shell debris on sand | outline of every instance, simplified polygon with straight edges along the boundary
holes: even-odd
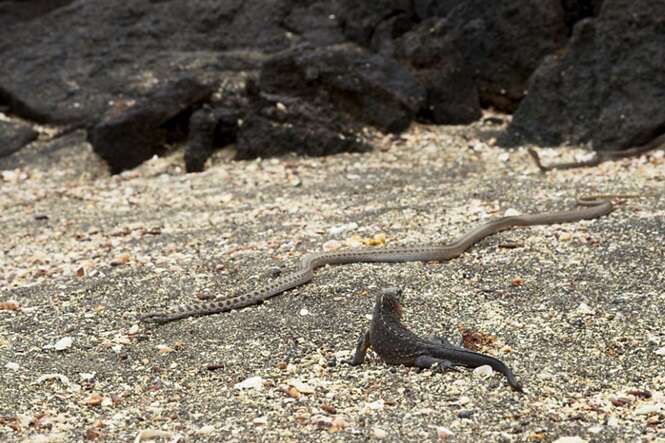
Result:
[[[662,154],[655,152],[638,159],[607,162],[593,169],[540,173],[523,147],[507,152],[488,142],[495,135],[480,123],[468,126],[430,127],[414,124],[400,142],[368,154],[343,154],[330,157],[292,157],[233,162],[220,153],[202,174],[183,174],[181,153],[154,159],[134,170],[111,177],[85,141],[75,149],[54,151],[48,168],[28,165],[0,173],[0,223],[4,233],[0,250],[0,377],[0,440],[10,442],[42,437],[67,441],[95,438],[106,441],[367,441],[553,441],[568,437],[589,441],[656,441],[663,436],[664,288],[662,240],[665,236]],[[581,194],[638,194],[641,198],[627,199],[609,215],[592,221],[508,230],[487,238],[457,258],[444,263],[356,264],[318,268],[312,282],[254,306],[219,315],[185,319],[156,327],[138,322],[142,314],[172,306],[226,298],[289,274],[309,252],[447,242],[489,218],[570,208]],[[437,373],[384,364],[370,352],[363,366],[346,365],[372,311],[372,290],[387,285],[405,288],[405,322],[419,334],[466,338],[464,343],[505,361],[529,390],[526,395],[516,395],[499,376],[464,370]],[[65,337],[73,340],[59,352],[49,347]],[[551,152],[564,161],[575,150],[565,148]]]

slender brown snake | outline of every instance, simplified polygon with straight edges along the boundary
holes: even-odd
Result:
[[[665,134],[662,134],[646,144],[639,146],[622,150],[608,151],[595,151],[591,159],[579,161],[558,163],[547,165],[543,164],[537,151],[533,149],[527,149],[530,155],[541,172],[546,172],[554,170],[565,170],[586,167],[594,167],[606,161],[616,160],[633,156],[637,156],[657,148],[665,143]]]
[[[446,245],[422,245],[379,248],[365,248],[336,252],[325,252],[308,254],[302,258],[300,268],[294,272],[248,292],[222,300],[182,305],[162,311],[151,312],[142,317],[144,322],[164,323],[188,317],[215,314],[256,304],[292,288],[302,285],[312,280],[315,269],[325,265],[331,265],[366,262],[389,262],[393,263],[417,261],[445,261],[457,257],[483,238],[512,227],[554,224],[574,222],[581,220],[598,218],[611,212],[614,207],[611,201],[603,197],[589,197],[576,201],[581,208],[545,213],[508,216],[492,220],[478,226]]]

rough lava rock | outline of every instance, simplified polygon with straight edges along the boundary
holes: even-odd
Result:
[[[406,17],[411,24],[402,29],[403,33],[407,31],[411,25],[415,24],[413,18],[414,14],[413,5],[411,0],[380,0],[372,1],[340,0],[339,7],[339,21],[345,36],[351,41],[359,45],[366,47],[370,47],[371,43],[378,28],[385,26],[384,22],[391,22],[394,17]],[[399,36],[397,30],[389,37],[394,38]]]
[[[484,0],[459,0],[458,5],[445,15],[458,36],[459,48],[476,81],[482,106],[491,105],[501,110],[510,112],[514,111],[526,92],[529,77],[547,55],[559,49],[565,45],[567,37],[563,11],[560,0],[503,0],[488,2]]]
[[[471,71],[460,52],[455,38],[449,31],[449,25],[446,19],[432,18],[419,23],[416,27],[395,40],[394,56],[411,70],[412,74],[426,90],[426,101],[418,113],[418,120],[440,124],[467,124],[481,118],[481,111],[478,93]]]
[[[323,46],[342,43],[345,41],[345,37],[339,25],[337,14],[339,7],[336,1],[324,0],[309,4],[308,2],[294,1],[294,4],[289,14],[282,23],[282,26],[290,32],[299,36],[307,42],[315,46]]]
[[[94,125],[107,110],[110,102],[151,93],[153,85],[178,79],[185,74],[197,76],[201,81],[222,80],[239,67],[258,69],[262,60],[261,55],[289,48],[295,39],[280,25],[291,12],[291,1],[237,0],[203,0],[169,1],[129,0],[122,3],[115,0],[78,0],[18,26],[0,30],[0,53],[3,59],[0,74],[0,94],[10,106],[14,114],[42,123]]]
[[[446,17],[449,12],[460,4],[461,0],[414,0],[413,5],[414,11],[419,20],[424,20],[431,17]]]
[[[370,3],[347,0],[192,0],[185,2],[169,0],[37,0],[0,2],[0,55],[0,108],[34,122],[90,128],[89,140],[115,173],[134,166],[162,150],[170,137],[190,135],[185,155],[187,171],[200,171],[216,146],[236,142],[239,158],[276,155],[291,151],[312,155],[365,150],[369,147],[357,135],[367,124],[387,132],[401,132],[415,119],[435,123],[464,124],[479,118],[481,105],[513,112],[527,92],[527,80],[542,62],[505,138],[551,142],[594,140],[613,148],[643,141],[663,130],[663,62],[663,2],[610,0],[379,0]],[[221,100],[228,84],[242,85],[250,79],[238,102]]]
[[[11,30],[11,38],[0,28],[0,49],[4,66],[0,73],[0,103],[8,107],[8,111],[37,122],[91,128],[89,138],[95,149],[108,162],[113,173],[134,166],[162,150],[165,139],[172,133],[168,122],[175,119],[180,129],[187,130],[183,115],[194,110],[190,105],[199,100],[199,94],[189,89],[194,83],[188,84],[182,93],[167,90],[185,75],[198,84],[223,84],[255,75],[269,56],[306,41],[312,46],[337,44],[345,40],[336,18],[337,2],[302,0],[232,0],[221,2],[214,0],[193,0],[189,2],[133,0],[121,4],[116,0],[101,0],[90,2],[79,0],[38,16]],[[342,111],[319,100],[320,109],[316,110],[301,96],[299,104],[291,107],[292,118],[304,111],[303,123],[289,128],[282,115],[270,125],[247,119],[240,139],[241,155],[263,155],[258,147],[271,138],[268,128],[275,127],[275,140],[306,140],[305,147],[294,147],[315,154],[367,148],[352,137],[340,143],[340,136],[350,135],[349,128],[343,129],[340,122],[350,120],[339,116]],[[250,110],[260,110],[255,119],[268,118],[260,101],[231,108],[228,103],[212,103],[211,111],[196,112],[192,124],[191,142],[185,153],[187,170],[200,170],[215,145],[236,141],[239,129],[237,119]],[[405,102],[386,107],[386,112],[376,112],[380,121],[391,127],[406,127],[415,110],[406,97]],[[407,72],[396,63],[376,57],[375,67]],[[369,100],[368,104],[380,107],[400,100],[394,92],[386,91],[388,98],[378,102]],[[272,144],[271,152],[288,150],[285,144],[277,148]],[[257,128],[256,140],[251,138],[251,128]],[[316,147],[316,135],[321,136],[322,144]],[[292,133],[301,129],[305,132],[296,136]]]
[[[196,112],[192,117],[190,141],[185,154],[187,171],[200,171],[215,148],[235,140],[238,159],[275,156],[290,152],[314,156],[328,155],[343,152],[364,152],[371,148],[358,135],[364,125],[372,125],[384,130],[398,132],[408,127],[425,100],[425,91],[408,70],[394,60],[372,52],[350,43],[320,47],[304,44],[276,54],[265,61],[260,71],[258,82],[249,81],[246,90],[247,104],[212,103],[210,109],[206,108]],[[234,127],[234,122],[243,122]]]
[[[168,142],[170,135],[174,141],[186,135],[188,122],[194,107],[198,104],[209,99],[215,88],[190,77],[185,77],[179,80],[162,85],[154,90],[153,94],[138,101],[131,99],[115,102],[114,106],[105,116],[89,133],[89,140],[95,152],[107,162],[113,174],[136,166],[155,155],[164,152],[164,144]]]
[[[24,146],[32,142],[38,137],[38,133],[28,125],[12,122],[0,120],[0,158],[7,156],[19,150]]]
[[[14,1],[0,1],[0,29],[6,29],[10,26],[18,25],[46,14],[53,10],[72,3],[73,0],[18,0]]]
[[[270,94],[278,94],[310,99],[321,98],[320,102],[330,101],[337,110],[348,114],[355,120],[361,123],[371,125],[385,131],[398,132],[407,128],[417,112],[425,103],[425,90],[405,67],[393,59],[372,53],[356,45],[350,43],[323,47],[302,46],[277,54],[265,63],[261,70],[259,82],[260,91]]]
[[[185,155],[186,169],[193,172],[202,170],[205,162],[216,148],[235,141],[238,159],[275,156],[290,152],[306,155],[317,156],[346,152],[364,152],[372,148],[358,136],[364,125],[372,125],[384,130],[398,132],[406,129],[425,102],[425,91],[407,69],[391,58],[376,54],[351,43],[319,47],[306,43],[276,54],[264,62],[257,82],[250,80],[246,87],[245,104],[241,100],[216,102],[198,111],[192,116],[190,140]]]
[[[348,38],[375,51],[384,52],[401,36],[416,27],[419,22],[432,17],[445,17],[449,22],[451,37],[455,41],[477,85],[481,104],[510,112],[514,111],[525,94],[529,77],[547,55],[565,45],[568,34],[563,9],[560,0],[500,0],[489,2],[485,0],[410,1],[396,0],[384,0],[377,2],[359,2],[344,0],[340,21]]]
[[[292,95],[268,94],[250,81],[247,88],[250,106],[243,121],[238,130],[237,151],[236,159],[245,159],[276,156],[288,152],[295,152],[302,155],[318,156],[346,152],[363,152],[371,150],[371,147],[358,137],[359,123],[354,121],[348,114],[340,114],[331,100],[324,96],[301,97]]]
[[[583,19],[597,16],[599,14],[603,1],[604,0],[562,0],[562,4],[564,11],[565,22],[570,34],[572,34],[573,27],[578,22]]]
[[[71,162],[76,161],[79,166],[87,163],[92,156],[88,156],[87,150],[89,146],[87,142],[87,134],[85,130],[79,129],[63,133],[56,137],[51,139],[46,138],[42,141],[31,144],[28,148],[19,150],[5,157],[0,157],[0,170],[9,170],[21,168],[36,169],[43,171],[57,170],[61,176],[76,176],[83,171],[78,168],[71,168]]]
[[[566,49],[549,57],[534,74],[530,81],[528,96],[523,100],[505,134],[498,140],[501,145],[508,146],[523,143],[555,145],[565,142],[576,143],[591,142],[596,150],[614,150],[644,144],[665,131],[665,3],[645,0],[605,0],[597,18],[583,20],[575,26],[573,35]]]

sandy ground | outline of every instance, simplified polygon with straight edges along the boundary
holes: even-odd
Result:
[[[413,127],[401,140],[380,139],[375,153],[321,158],[287,158],[234,162],[221,150],[203,174],[183,174],[181,153],[152,160],[136,170],[112,177],[77,133],[54,143],[39,143],[0,163],[0,426],[1,441],[335,441],[620,441],[665,441],[665,154],[661,151],[592,168],[540,174],[524,149],[505,151],[493,146],[494,127],[480,123],[470,127]],[[311,283],[241,311],[148,327],[137,320],[142,313],[200,299],[230,296],[295,269],[302,254],[327,248],[346,248],[368,243],[394,245],[447,242],[487,219],[517,212],[530,213],[574,207],[576,196],[600,193],[636,194],[608,216],[593,221],[509,230],[484,240],[457,259],[445,263],[355,264],[319,269]],[[502,376],[465,370],[441,374],[386,365],[372,354],[360,368],[345,365],[360,332],[368,326],[375,290],[388,285],[405,288],[407,324],[417,333],[474,337],[480,350],[506,361],[526,387],[526,394],[513,393]],[[543,151],[545,160],[570,160],[582,152],[577,148]]]

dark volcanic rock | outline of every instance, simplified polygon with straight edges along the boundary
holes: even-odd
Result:
[[[567,34],[561,4],[559,0],[504,0],[488,2],[484,0],[459,0],[458,5],[447,13],[446,17],[449,21],[451,26],[458,34],[459,47],[476,80],[482,105],[491,105],[503,111],[513,111],[525,94],[529,77],[542,61],[545,56],[565,45]]]
[[[259,157],[270,157],[292,152],[302,155],[317,156],[334,154],[342,152],[365,152],[371,150],[370,146],[366,144],[354,134],[350,132],[348,127],[343,127],[334,121],[320,108],[314,107],[302,99],[283,100],[288,103],[287,110],[280,120],[275,114],[280,112],[276,106],[266,106],[260,114],[250,115],[239,130],[237,145],[237,154],[236,159],[249,159]]]
[[[556,145],[565,141],[575,143],[593,142],[594,149],[613,150],[643,144],[665,130],[665,25],[665,3],[645,0],[605,0],[598,18],[584,20],[575,26],[573,35],[565,51],[548,58],[531,78],[528,95],[518,109],[506,135],[499,140],[504,146],[523,142]]]
[[[7,30],[8,27],[26,22],[46,14],[53,10],[72,3],[73,0],[25,0],[21,1],[0,1],[0,39],[4,30]]]
[[[181,78],[185,72],[205,81],[223,78],[236,67],[258,69],[262,53],[272,53],[289,47],[294,39],[280,24],[292,11],[292,1],[282,0],[201,0],[171,1],[130,0],[122,2],[111,0],[84,1],[80,0],[10,29],[12,35],[4,35],[0,28],[0,53],[3,59],[0,74],[0,94],[10,106],[13,113],[40,122],[94,124],[107,110],[111,101],[150,94],[154,84]]]
[[[48,171],[57,170],[58,174],[62,174],[66,176],[78,174],[82,169],[71,168],[71,162],[76,162],[78,166],[87,161],[88,156],[83,152],[83,148],[88,146],[86,139],[87,135],[85,130],[73,130],[51,139],[33,143],[6,157],[0,157],[0,170],[27,168]]]
[[[304,2],[295,1],[292,9],[281,25],[289,31],[300,36],[305,40],[315,46],[321,46],[341,43],[345,41],[345,37],[339,25],[337,15],[339,7],[336,1],[325,0],[310,4],[300,4]]]
[[[418,22],[433,17],[444,17],[448,20],[450,31],[477,85],[481,103],[486,106],[490,105],[505,111],[513,111],[525,94],[528,79],[546,55],[562,47],[565,43],[568,35],[560,0],[499,0],[489,2],[485,0],[422,0],[413,2],[400,0],[384,0],[377,2],[361,2],[345,0],[341,12],[341,23],[346,36],[362,45],[383,53],[392,52],[395,40],[415,28]]]
[[[0,157],[5,157],[19,150],[24,146],[36,139],[39,134],[30,127],[31,126],[12,122],[0,121]]]
[[[302,46],[277,54],[265,63],[261,71],[259,85],[261,92],[297,97],[320,103],[332,103],[337,113],[346,113],[359,123],[372,125],[384,131],[397,132],[405,130],[425,101],[425,91],[408,70],[393,59],[369,52],[353,44],[346,44],[318,48],[309,46]]]
[[[407,17],[409,20],[414,14],[413,6],[411,0],[380,0],[372,1],[340,0],[339,15],[340,13],[340,23],[344,33],[350,40],[362,46],[369,47],[377,28],[381,26],[383,22],[390,21],[393,17],[400,16]],[[394,38],[399,36],[397,31],[390,37]]]
[[[90,132],[89,139],[96,153],[108,163],[112,173],[117,173],[136,166],[155,155],[162,153],[170,135],[181,138],[186,134],[189,118],[195,105],[208,99],[213,91],[213,87],[200,82],[192,78],[187,77],[165,84],[154,90],[153,94],[138,101],[130,100],[119,101]]]
[[[460,4],[460,0],[413,0],[414,7],[414,11],[419,20],[423,20],[432,17],[445,17],[449,12]]]
[[[356,132],[359,128],[358,122],[353,121],[348,114],[340,113],[329,99],[320,96],[303,98],[304,97],[269,94],[261,91],[250,83],[248,88],[251,106],[238,131],[237,150],[237,159],[245,159],[259,157],[269,157],[291,152],[313,156],[327,155],[343,152],[362,152],[367,151],[372,148],[357,137]]]
[[[434,18],[423,21],[413,29],[395,40],[395,55],[397,59],[410,68],[411,72],[426,90],[426,101],[418,114],[418,119],[439,124],[465,124],[477,120],[481,115],[480,105],[477,88],[470,70],[457,47],[455,39],[450,32],[447,20]]]
[[[412,29],[416,26],[411,15],[406,13],[399,13],[379,23],[371,36],[369,48],[374,51],[385,55],[390,54],[394,54],[395,50],[396,40]]]
[[[249,80],[244,96],[239,95],[196,111],[191,119],[190,140],[185,156],[187,171],[200,171],[215,148],[236,141],[237,159],[275,156],[290,152],[306,155],[317,156],[346,152],[361,152],[371,149],[358,135],[364,125],[375,125],[382,129],[399,131],[407,127],[423,99],[423,91],[406,70],[393,60],[369,52],[352,44],[317,47],[305,44],[274,55],[264,63],[257,82]]]
[[[562,4],[564,11],[565,22],[570,34],[573,28],[576,23],[583,19],[598,16],[603,0],[562,0]]]

